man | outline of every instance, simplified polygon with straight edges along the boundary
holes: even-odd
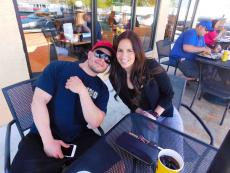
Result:
[[[20,143],[18,152],[15,157],[13,162],[11,171],[14,173],[18,172],[27,173],[57,173],[62,171],[63,167],[75,159],[80,157],[86,150],[98,140],[99,136],[97,135],[91,130],[87,128],[87,124],[92,128],[97,128],[103,120],[105,115],[109,94],[107,87],[99,77],[96,75],[105,71],[109,65],[111,60],[114,55],[114,51],[111,44],[105,41],[101,41],[96,43],[94,47],[88,53],[88,58],[84,63],[68,62],[56,62],[52,63],[45,69],[43,73],[37,81],[32,103],[32,112],[35,125],[32,127],[30,132]],[[78,145],[74,159],[65,158],[60,147],[68,148],[70,143]]]
[[[86,23],[87,28],[88,27],[90,32],[91,32],[92,24],[91,19],[92,21],[91,17],[91,13],[89,12],[85,14],[84,13],[83,18]],[[101,40],[102,38],[102,34],[101,33],[102,31],[101,26],[97,20],[96,23],[95,32],[97,40]]]
[[[173,64],[179,63],[178,67],[186,77],[191,78],[198,78],[199,74],[199,70],[197,65],[195,61],[196,54],[203,52],[207,53],[211,52],[210,48],[206,47],[204,39],[204,34],[208,31],[212,30],[212,25],[211,21],[201,21],[196,27],[195,29],[190,29],[182,33],[176,41],[170,55],[170,63]]]

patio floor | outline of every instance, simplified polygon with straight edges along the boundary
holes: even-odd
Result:
[[[229,111],[222,126],[219,125],[224,109],[224,106],[215,105],[209,102],[204,99],[198,100],[196,98],[193,108],[194,111],[198,114],[208,127],[212,133],[214,137],[214,146],[219,147],[230,126],[230,120]],[[110,91],[110,97],[108,107],[108,111],[105,119],[102,125],[103,130],[106,132],[114,125],[124,116],[129,112],[128,108],[120,101],[118,102],[114,100],[113,95],[114,97],[114,92],[109,81],[105,79],[105,83],[107,84]],[[208,137],[204,132],[204,131],[196,119],[191,116],[184,108],[180,108],[180,112],[184,122],[185,133],[189,134],[203,141],[207,142],[209,141]],[[191,103],[196,87],[196,83],[188,82],[184,96],[182,102],[188,105]],[[4,142],[6,126],[0,127],[0,135],[1,139],[0,144],[0,172],[3,172],[3,166],[4,162],[3,158],[4,154]],[[17,145],[20,138],[14,126],[12,138],[13,145],[14,144],[11,148],[12,154],[14,155],[17,149]],[[173,74],[173,69],[170,67],[169,73]],[[179,71],[176,75],[182,75]]]

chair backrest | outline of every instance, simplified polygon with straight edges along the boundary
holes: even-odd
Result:
[[[160,40],[156,42],[157,51],[159,60],[162,58],[167,57],[169,57],[171,50],[171,46],[172,42],[171,41],[166,39],[167,40]]]
[[[49,45],[50,62],[58,60],[58,54],[56,48],[55,38],[54,38],[57,34],[57,33],[56,29],[42,29],[43,34],[45,37]]]
[[[33,123],[32,111],[31,110],[31,105],[34,91],[36,79],[30,79],[32,80],[28,80],[14,84],[10,86],[3,88],[2,91],[10,110],[14,120],[20,133],[21,137],[25,137],[23,132],[31,127]],[[100,127],[98,127],[98,130],[102,137],[104,134],[104,130]]]
[[[200,71],[200,82],[201,88],[207,89],[212,92],[214,92],[218,95],[219,92],[222,96],[229,97],[230,97],[230,77],[229,72],[230,74],[230,69],[216,64],[215,62],[212,63],[204,61],[199,61]]]
[[[43,34],[47,40],[47,41],[51,41],[49,42],[54,43],[55,41],[54,37],[57,36],[57,32],[56,29],[47,29],[43,28],[42,31]]]
[[[186,84],[186,80],[180,77],[174,75],[170,75],[169,73],[169,77],[173,88],[174,94],[173,101],[173,105],[179,110],[181,103],[182,98],[184,93]]]
[[[2,89],[4,96],[8,105],[14,120],[15,120],[16,124],[20,134],[23,138],[24,135],[23,132],[28,129],[30,128],[33,123],[33,121],[31,109],[31,105],[33,96],[34,86],[35,79],[31,79],[33,80],[28,80],[6,87]]]

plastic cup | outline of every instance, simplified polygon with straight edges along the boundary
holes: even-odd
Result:
[[[229,51],[225,50],[221,58],[222,61],[224,62],[228,60],[230,52],[229,54]]]

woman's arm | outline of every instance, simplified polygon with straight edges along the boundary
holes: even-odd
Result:
[[[154,112],[157,112],[159,116],[165,111],[165,109],[169,108],[172,104],[172,99],[174,94],[173,89],[171,85],[170,79],[169,78],[166,72],[162,72],[162,73],[155,75],[155,79],[159,88],[160,96],[158,104],[154,110]]]

